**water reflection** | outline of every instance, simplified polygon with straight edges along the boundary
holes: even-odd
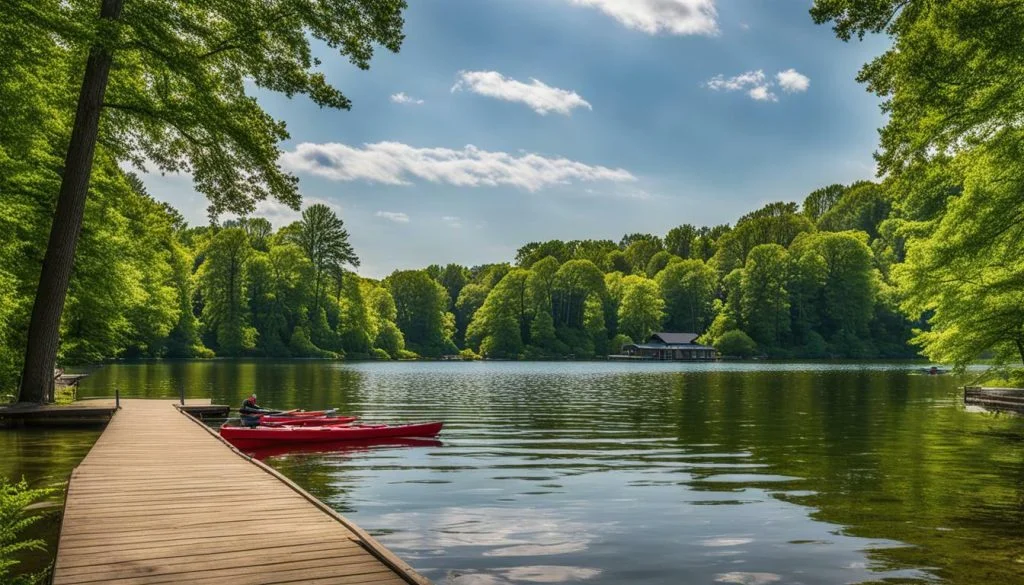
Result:
[[[838,584],[876,582],[975,584],[1019,581],[1024,541],[1024,419],[970,414],[961,409],[954,376],[922,376],[909,365],[815,364],[404,363],[347,365],[327,362],[184,362],[111,367],[84,381],[84,392],[120,387],[127,394],[208,396],[233,405],[254,389],[273,407],[339,408],[370,420],[446,420],[440,445],[383,445],[341,451],[264,454],[268,462],[371,532],[436,582],[465,584],[558,583],[633,583]]]

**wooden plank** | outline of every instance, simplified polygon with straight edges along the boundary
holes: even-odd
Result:
[[[114,583],[125,585],[171,583],[222,583],[262,585],[272,583],[386,583],[429,583],[374,539],[287,479],[225,444],[216,433],[174,408],[170,401],[123,400],[119,411],[72,476],[67,493],[53,581],[55,585]]]

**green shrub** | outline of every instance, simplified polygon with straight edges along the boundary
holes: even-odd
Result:
[[[379,348],[374,348],[372,351],[372,355],[373,359],[382,360],[384,361],[391,360],[391,357],[389,353],[383,349]]]
[[[459,355],[461,359],[469,361],[478,360],[483,359],[471,349],[467,348],[460,351],[458,355]]]
[[[402,349],[397,352],[396,358],[400,360],[417,360],[421,357],[416,353],[412,351],[404,349]]]
[[[47,574],[18,575],[14,572],[20,561],[15,560],[14,556],[30,551],[46,551],[45,542],[40,539],[22,539],[22,533],[42,518],[42,514],[29,512],[28,507],[32,504],[52,495],[56,491],[52,488],[30,489],[24,479],[14,484],[5,478],[0,478],[0,582],[9,585],[26,585],[46,582]]]
[[[617,354],[621,353],[623,345],[634,344],[633,340],[627,335],[619,333],[611,340],[609,348],[610,353]]]
[[[717,351],[724,356],[747,358],[751,357],[757,353],[757,345],[755,341],[742,331],[734,329],[726,332],[716,340],[714,346]]]

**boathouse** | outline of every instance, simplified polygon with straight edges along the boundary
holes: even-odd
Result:
[[[708,346],[697,344],[696,340],[699,336],[694,333],[678,333],[661,332],[652,334],[645,343],[627,344],[621,348],[622,355],[640,359],[689,361],[712,360],[716,359],[716,350]]]

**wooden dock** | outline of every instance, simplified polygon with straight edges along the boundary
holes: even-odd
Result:
[[[969,386],[964,388],[964,405],[978,406],[988,410],[1010,412],[1024,414],[1024,389],[1010,388],[997,388]]]
[[[236,451],[209,428],[177,408],[175,402],[159,400],[121,400],[121,407],[81,464],[73,471],[68,489],[53,578],[54,585],[94,583],[130,585],[173,583],[260,585],[273,583],[423,585],[430,583],[366,533],[272,469]]]
[[[0,424],[9,425],[54,426],[98,425],[106,424],[117,410],[116,399],[110,398],[81,400],[65,405],[25,403],[20,403],[0,408]]]

